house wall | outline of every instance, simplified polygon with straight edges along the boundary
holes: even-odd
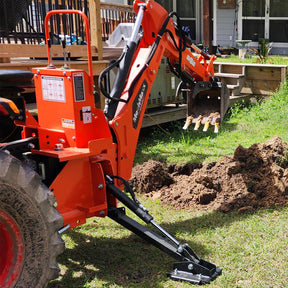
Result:
[[[217,45],[225,47],[225,46],[229,46],[234,47],[236,42],[235,41],[237,38],[235,26],[234,24],[235,20],[235,10],[233,9],[216,9],[216,15],[217,23],[214,29],[216,29],[216,39],[214,39],[213,44],[213,45],[217,46]]]
[[[288,55],[288,49],[287,47],[274,47],[276,46],[275,44],[273,48],[273,44],[272,43],[272,48],[270,52],[271,55]]]
[[[236,10],[234,9],[218,9],[218,0],[213,0],[210,2],[213,6],[213,46],[220,46],[224,47],[226,46],[237,47],[236,41],[242,34],[240,30],[241,28],[241,21],[242,10],[240,5],[242,0],[237,0],[238,6],[236,6]],[[272,47],[271,54],[288,55],[288,50],[287,43],[275,43]],[[119,4],[127,4],[133,1],[125,0],[100,0],[104,2]],[[202,15],[200,15],[200,25],[202,25]],[[198,35],[198,39],[203,39],[203,35]],[[257,43],[249,46],[256,48]],[[238,17],[238,11],[239,9],[239,20]],[[204,32],[199,31],[200,34]],[[286,0],[279,0],[282,1],[288,1]],[[177,1],[182,1],[180,0],[174,0]],[[238,36],[238,32],[239,30],[239,37]],[[202,3],[202,0],[199,2]],[[237,26],[238,24],[238,30]]]

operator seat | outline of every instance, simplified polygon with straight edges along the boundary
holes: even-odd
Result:
[[[12,100],[16,105],[21,112],[22,119],[25,115],[24,96],[26,100],[34,101],[34,93],[24,93],[26,88],[34,88],[33,73],[29,71],[12,69],[0,69],[0,97],[6,98]],[[9,116],[4,115],[0,115],[0,143],[13,141],[21,139],[21,127],[16,127],[13,121]]]
[[[14,87],[15,88],[25,88],[34,87],[33,80],[33,73],[29,71],[22,70],[4,69],[0,69],[0,90],[2,89]]]

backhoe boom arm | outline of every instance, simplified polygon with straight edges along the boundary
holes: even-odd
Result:
[[[138,13],[131,39],[127,44],[121,57],[101,74],[99,78],[99,86],[102,87],[102,91],[109,99],[105,108],[105,114],[110,126],[114,132],[118,146],[118,159],[120,159],[118,167],[118,175],[129,180],[142,121],[151,89],[157,73],[162,57],[167,57],[172,70],[183,82],[185,87],[189,90],[187,102],[188,106],[187,116],[191,116],[195,121],[197,117],[205,117],[205,108],[209,114],[216,111],[210,109],[216,102],[220,102],[222,83],[217,82],[214,78],[213,61],[217,58],[206,54],[191,43],[179,26],[181,20],[173,13],[169,14],[161,5],[151,0],[144,3],[139,0],[134,0],[134,9]],[[118,71],[110,94],[104,89],[102,83],[105,75],[117,65]],[[213,124],[220,121],[220,104],[219,105],[219,112],[214,118]],[[205,99],[202,111],[192,111],[201,106],[201,99]],[[176,17],[178,24],[172,20]],[[208,98],[212,104],[207,103]],[[199,54],[197,58],[195,52]]]

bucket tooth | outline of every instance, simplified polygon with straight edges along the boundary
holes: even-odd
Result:
[[[217,118],[215,122],[214,131],[214,133],[218,133],[219,132],[220,122],[220,118]]]
[[[204,131],[205,133],[208,129],[212,120],[212,118],[213,117],[209,116],[204,124],[203,132]]]
[[[215,132],[217,133],[219,129],[219,124],[223,119],[226,112],[229,106],[229,92],[227,87],[225,83],[219,82],[215,77],[209,81],[200,81],[195,84],[190,90],[187,94],[187,115],[194,115],[193,123],[196,122],[194,130],[198,130],[201,124],[197,121],[201,115],[203,119],[201,119],[204,126],[203,131],[207,131],[210,125],[215,125],[214,118],[218,118],[219,122],[215,128]],[[206,120],[211,116],[212,118],[211,122]]]
[[[187,116],[186,119],[185,123],[183,127],[183,130],[187,130],[190,125],[191,125],[194,118],[192,115],[191,116]]]
[[[202,120],[203,116],[201,114],[196,120],[196,121],[195,125],[194,130],[198,130],[201,125]]]

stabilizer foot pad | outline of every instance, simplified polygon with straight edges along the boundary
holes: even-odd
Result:
[[[199,264],[198,262],[198,264],[194,262],[187,261],[179,262],[175,263],[173,267],[173,271],[167,275],[173,280],[180,281],[187,281],[193,284],[199,284],[197,285],[206,284],[213,280],[222,273],[222,270],[218,268],[213,264],[201,259]],[[200,264],[205,264],[206,267],[205,267]],[[203,262],[205,263],[200,263]]]

